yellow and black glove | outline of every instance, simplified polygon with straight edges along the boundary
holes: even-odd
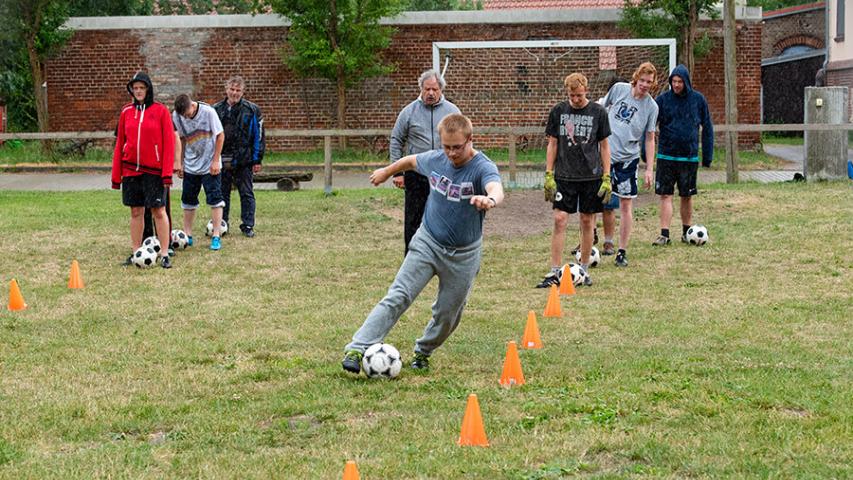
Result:
[[[554,178],[553,172],[549,171],[545,171],[544,186],[545,200],[552,203],[555,201],[557,189],[556,182]]]
[[[598,196],[602,198],[602,203],[606,204],[610,203],[612,192],[611,178],[609,173],[602,175],[602,182],[597,194]]]

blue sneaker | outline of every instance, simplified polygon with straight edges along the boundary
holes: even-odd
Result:
[[[189,246],[193,246],[193,238],[192,236],[188,236],[187,244],[188,248]]]
[[[221,249],[221,241],[219,236],[214,236],[211,241],[210,248],[212,250],[217,251]]]

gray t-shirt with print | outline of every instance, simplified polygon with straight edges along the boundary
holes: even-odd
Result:
[[[417,155],[417,171],[428,178],[431,190],[429,194],[423,219],[423,225],[431,236],[440,244],[447,247],[461,247],[472,244],[482,237],[482,226],[485,213],[469,203],[472,196],[479,195],[487,195],[485,187],[489,183],[502,181],[497,167],[483,152],[476,152],[473,158],[460,167],[456,168],[442,150],[431,150]]]
[[[658,113],[658,105],[651,96],[647,95],[640,99],[635,99],[631,92],[632,88],[631,84],[620,82],[613,85],[604,100],[603,106],[608,110],[609,122],[612,133],[609,139],[611,162],[616,163],[630,162],[640,157],[640,152],[646,137],[646,132],[654,132]]]
[[[184,172],[197,175],[201,175],[209,173],[215,150],[216,136],[223,131],[221,122],[215,110],[210,105],[198,101],[198,108],[193,118],[185,118],[176,112],[172,112],[172,120],[179,135],[185,144],[183,155],[183,168]]]

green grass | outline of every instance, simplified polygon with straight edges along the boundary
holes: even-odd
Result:
[[[70,167],[85,165],[109,165],[111,161],[111,152],[103,148],[88,148],[84,156],[64,155],[60,152],[69,142],[59,142],[56,154],[44,154],[36,141],[10,141],[0,148],[0,165],[20,165],[24,164],[55,165]],[[269,152],[265,157],[264,163],[268,165],[284,166],[289,165],[322,165],[324,156],[322,149],[316,150],[293,152]],[[345,150],[333,150],[333,160],[334,164],[381,164],[389,162],[387,152],[374,153],[366,150],[349,148]],[[781,164],[777,159],[764,153],[743,150],[739,155],[739,165],[744,170],[767,169],[777,169]],[[526,149],[517,151],[517,160],[519,164],[534,165],[538,168],[545,165],[545,149]],[[485,149],[484,152],[495,162],[503,163],[508,161],[508,149]],[[725,152],[721,149],[715,149],[715,160],[711,167],[715,170],[725,170]]]
[[[258,237],[226,236],[222,252],[211,253],[202,235],[196,247],[178,253],[172,271],[125,269],[117,264],[127,254],[128,214],[116,192],[0,192],[0,269],[4,288],[15,277],[30,308],[21,312],[0,312],[0,479],[167,478],[340,478],[346,459],[357,460],[362,478],[496,479],[613,478],[850,478],[853,473],[853,327],[853,256],[853,213],[849,183],[797,184],[708,186],[696,200],[696,218],[710,228],[712,242],[702,248],[675,245],[662,249],[648,245],[657,232],[657,206],[638,208],[630,268],[616,270],[611,258],[593,272],[596,285],[562,301],[563,319],[538,318],[545,349],[520,352],[527,384],[507,391],[497,385],[507,340],[520,340],[529,309],[541,314],[548,292],[532,289],[547,265],[549,232],[534,230],[519,238],[496,234],[486,237],[483,264],[458,331],[434,354],[430,374],[404,373],[392,382],[346,376],[339,367],[343,347],[390,284],[401,258],[400,192],[390,189],[343,191],[327,199],[317,192],[258,192]],[[432,282],[387,338],[407,359],[429,316],[436,285]],[[460,448],[456,444],[467,394],[477,392],[491,448]],[[79,259],[86,289],[71,292],[65,287],[71,259]],[[508,212],[515,198],[539,192],[511,192],[504,208]],[[573,226],[566,243],[575,244]]]

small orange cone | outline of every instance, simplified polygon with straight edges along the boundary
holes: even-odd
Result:
[[[570,267],[567,263],[563,268],[559,290],[560,295],[574,295],[576,292],[573,281],[572,276],[570,269]]]
[[[346,462],[343,475],[343,480],[359,480],[360,478],[359,472],[355,461],[350,460]]]
[[[14,278],[10,283],[10,290],[9,297],[8,310],[13,311],[17,311],[26,309],[27,305],[24,300],[20,291],[17,281]]]
[[[73,260],[71,265],[71,269],[68,284],[68,289],[80,289],[84,288],[84,285],[77,260]]]
[[[507,343],[508,345],[503,370],[499,383],[503,386],[508,388],[514,385],[518,386],[526,384],[523,374],[515,340]]]
[[[535,312],[531,310],[528,314],[528,318],[522,339],[521,347],[527,349],[541,349],[543,345],[540,338],[540,334],[536,318]]]
[[[562,317],[559,295],[558,291],[557,286],[553,285],[550,287],[550,291],[548,299],[543,315],[544,317],[557,318]]]
[[[460,436],[457,442],[459,446],[481,446],[485,447],[489,446],[483,423],[479,405],[476,394],[470,394],[468,398],[467,404],[462,423]]]

